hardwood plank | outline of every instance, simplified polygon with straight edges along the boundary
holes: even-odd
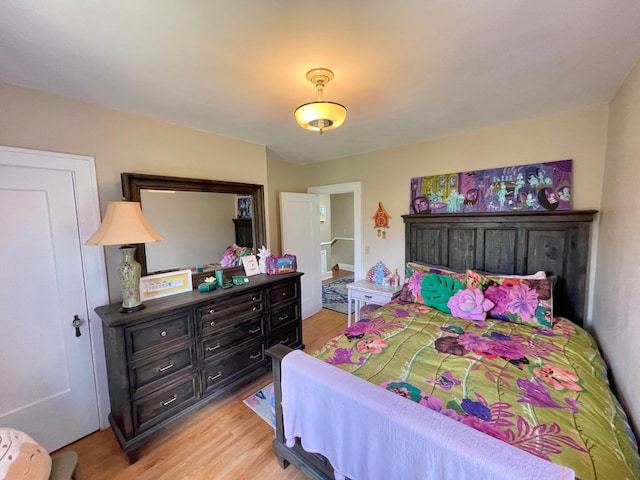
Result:
[[[111,429],[96,432],[58,451],[74,450],[78,455],[78,473],[83,480],[201,480],[222,479],[301,480],[306,477],[293,466],[283,470],[278,464],[272,451],[273,429],[242,403],[244,399],[273,380],[270,372],[193,414],[142,447],[139,460],[131,466],[119,447]],[[306,345],[306,351],[311,352],[323,346],[325,342],[346,327],[346,315],[325,309],[303,321],[303,341]]]

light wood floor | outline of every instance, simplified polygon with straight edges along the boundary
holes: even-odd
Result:
[[[283,470],[276,462],[272,449],[273,429],[243,403],[244,399],[273,380],[269,373],[184,419],[141,448],[139,460],[131,466],[119,447],[111,429],[96,432],[58,451],[73,450],[79,455],[78,472],[82,480],[127,480],[132,479],[165,480],[272,479],[301,480],[305,478],[293,465]],[[346,315],[324,309],[317,314],[303,321],[303,339],[308,353],[321,347],[324,342],[346,327]]]

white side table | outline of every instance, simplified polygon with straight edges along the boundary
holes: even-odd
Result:
[[[365,304],[370,303],[383,305],[389,302],[399,295],[403,285],[395,286],[385,286],[365,280],[361,280],[347,285],[348,295],[348,326],[351,326],[351,311],[352,299],[355,303],[355,320],[357,323],[360,319],[360,308]]]

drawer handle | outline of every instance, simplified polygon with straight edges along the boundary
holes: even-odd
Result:
[[[289,342],[290,341],[288,337],[284,338],[286,339],[280,341],[279,343],[281,344],[285,344]]]
[[[218,342],[215,346],[211,347],[212,346],[207,347],[207,351],[213,351],[221,347],[221,346]]]
[[[214,376],[209,376],[208,375],[207,380],[211,382],[215,380],[223,375],[222,372],[218,372],[218,374]]]
[[[261,328],[259,327],[255,329],[250,329],[249,332],[250,333],[252,334],[257,333],[261,331]]]
[[[280,316],[279,315],[278,320],[281,321],[285,320],[289,318],[288,314],[283,315],[285,316]]]
[[[173,368],[174,365],[173,362],[172,362],[167,365],[163,367],[158,367],[157,370],[159,372],[163,372],[172,368]]]
[[[210,324],[211,327],[215,326],[216,322],[215,321],[211,321]]]
[[[161,403],[162,406],[166,406],[172,403],[177,400],[177,395],[172,395],[174,396],[170,399],[165,401],[163,401]]]
[[[282,296],[286,296],[286,292],[282,292]]]
[[[370,295],[365,295],[363,296],[367,299],[371,299],[374,298]]]
[[[215,312],[214,308],[213,310],[212,308],[210,311],[209,309],[209,314],[213,315]]]
[[[250,359],[254,359],[258,358],[262,356],[262,352],[259,352],[253,355],[250,355]]]
[[[259,300],[259,298],[255,296],[253,298],[252,296],[252,301],[255,302]]]
[[[163,329],[160,333],[160,336],[165,337],[167,334],[168,333],[164,330]]]
[[[258,306],[254,306],[252,309],[252,311],[256,311],[260,309],[259,308]]]

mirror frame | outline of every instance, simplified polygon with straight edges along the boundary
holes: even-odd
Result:
[[[266,244],[266,228],[264,200],[264,185],[213,180],[154,175],[125,172],[121,174],[121,180],[124,199],[128,201],[141,202],[141,190],[149,189],[156,190],[168,190],[202,192],[227,193],[239,195],[252,195],[252,218],[254,241],[254,249]],[[137,244],[135,257],[141,266],[141,275],[147,275],[146,251],[145,244]],[[197,288],[198,283],[208,274],[193,274],[193,288]],[[243,268],[239,267],[228,267],[228,269]],[[145,206],[141,205],[142,210]]]

